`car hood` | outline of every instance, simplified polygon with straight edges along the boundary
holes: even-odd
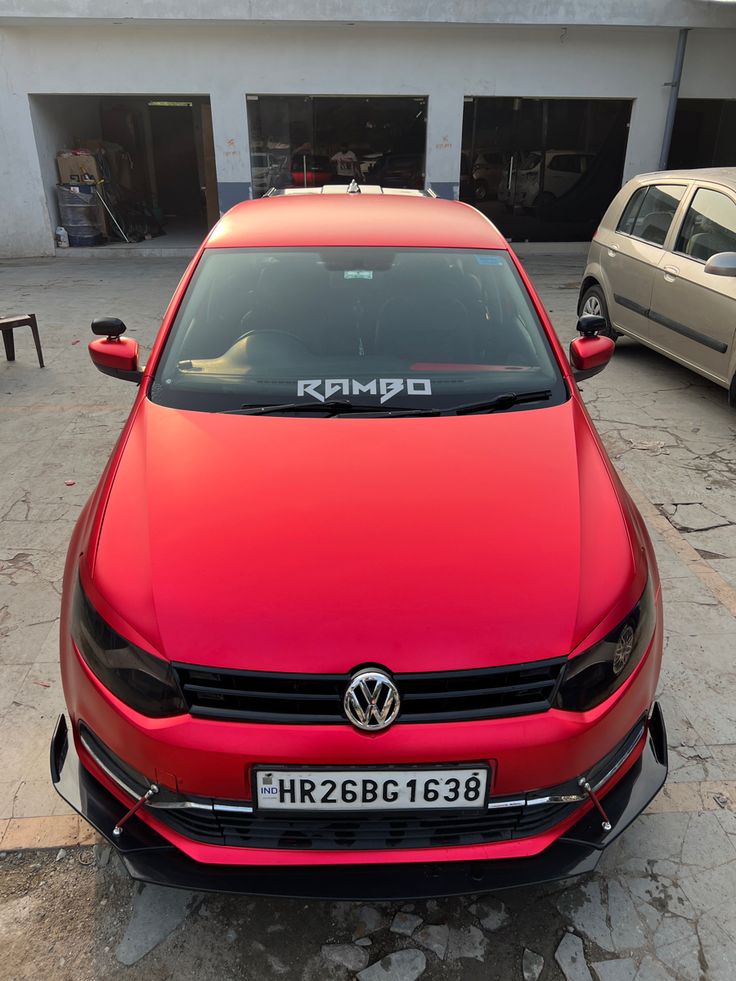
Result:
[[[581,405],[574,398],[559,406],[476,416],[384,419],[239,416],[176,410],[141,400],[108,496],[96,550],[91,587],[120,630],[132,640],[175,661],[257,670],[343,672],[370,662],[397,672],[447,670],[526,662],[568,654],[618,605],[624,616],[643,586],[640,553],[627,507]]]

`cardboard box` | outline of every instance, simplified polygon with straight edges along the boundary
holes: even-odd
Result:
[[[100,175],[96,159],[93,155],[86,153],[77,153],[70,151],[61,151],[55,155],[59,174],[59,183],[75,185],[90,184],[99,181]]]
[[[86,139],[79,145],[96,153],[102,153],[108,165],[109,178],[115,184],[127,189],[131,188],[131,179],[130,160],[129,156],[119,144],[97,138]]]

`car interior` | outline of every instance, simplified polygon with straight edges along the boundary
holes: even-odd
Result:
[[[355,269],[339,268],[315,251],[214,256],[235,261],[217,262],[182,310],[175,350],[179,371],[216,374],[241,373],[314,363],[313,371],[348,362],[354,370],[409,370],[413,364],[465,366],[466,370],[486,370],[490,367],[538,368],[543,341],[532,308],[503,258],[452,253],[383,253],[380,263],[364,256]],[[510,289],[506,278],[511,276],[514,289]]]
[[[678,239],[677,251],[702,261],[707,261],[712,255],[722,252],[731,252],[736,251],[736,230],[731,230],[718,224],[695,211],[690,211]]]
[[[665,241],[672,219],[673,215],[671,211],[653,211],[641,217],[641,224],[637,220],[636,234],[647,241],[657,245],[663,245]]]
[[[659,246],[663,246],[684,189],[684,185],[651,185],[638,189],[630,199],[617,226],[617,230]]]

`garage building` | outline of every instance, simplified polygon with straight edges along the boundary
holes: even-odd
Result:
[[[529,0],[460,0],[442,5],[422,0],[300,0],[213,0],[205,5],[193,0],[127,0],[0,0],[0,257],[54,255],[56,229],[84,193],[100,212],[94,240],[144,247],[152,236],[160,248],[190,248],[232,204],[266,193],[270,186],[313,186],[337,180],[432,188],[439,196],[463,198],[481,208],[511,240],[586,240],[623,179],[662,166],[736,165],[736,4],[695,0],[540,3]],[[94,158],[86,171],[83,150]],[[78,185],[77,200],[64,193]]]

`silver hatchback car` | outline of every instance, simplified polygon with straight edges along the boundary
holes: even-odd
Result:
[[[624,333],[728,389],[730,405],[736,405],[736,167],[662,172],[641,175],[625,184],[606,212],[592,241],[579,299],[578,313],[600,316],[607,322],[604,331],[614,340]]]

